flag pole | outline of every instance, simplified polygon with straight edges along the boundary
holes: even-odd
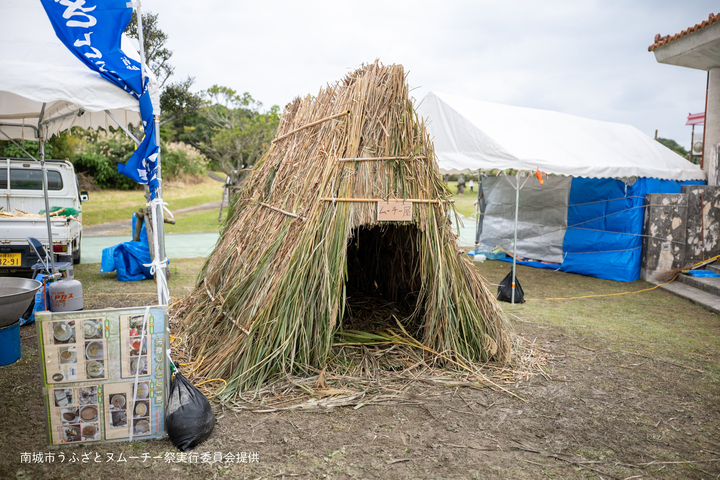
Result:
[[[158,117],[154,112],[153,119],[155,126],[156,142],[158,146],[157,163],[157,174],[158,186],[155,191],[155,200],[148,202],[148,207],[151,212],[151,217],[153,241],[153,259],[152,263],[156,281],[158,294],[158,305],[169,305],[169,296],[167,284],[165,265],[164,232],[164,221],[162,195],[161,170],[161,159],[159,125],[159,121]],[[133,2],[132,4],[135,9],[138,27],[139,51],[140,56],[142,87],[144,89],[147,75],[145,69],[145,61],[144,40],[142,24],[141,2]],[[162,249],[160,244],[162,241]],[[162,255],[162,262],[160,259]]]

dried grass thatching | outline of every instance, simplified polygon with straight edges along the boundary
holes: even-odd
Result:
[[[229,383],[224,395],[231,397],[246,388],[257,388],[267,379],[279,373],[306,373],[326,365],[337,329],[372,330],[381,327],[382,318],[371,319],[373,312],[391,311],[387,327],[398,327],[444,358],[465,362],[508,361],[511,353],[506,319],[479,274],[458,248],[447,217],[452,213],[449,189],[442,183],[434,158],[433,146],[410,101],[402,65],[383,66],[376,62],[351,73],[343,80],[320,91],[317,97],[298,98],[286,107],[273,145],[256,164],[250,177],[236,197],[215,250],[204,265],[193,294],[183,301],[179,312],[188,349],[194,358],[205,358],[197,373],[207,378],[222,377]],[[412,222],[377,222],[377,199],[413,199]]]

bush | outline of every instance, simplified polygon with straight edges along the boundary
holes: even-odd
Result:
[[[162,178],[171,181],[187,181],[194,177],[198,177],[202,176],[207,172],[209,161],[196,148],[181,142],[167,144],[161,146],[161,158]]]
[[[93,178],[96,185],[101,188],[107,188],[125,190],[136,188],[137,184],[132,180],[117,171],[118,162],[110,159],[98,153],[78,153],[75,158],[74,165],[76,172]]]
[[[0,157],[19,158],[28,158],[28,155],[13,142],[7,141],[5,142],[0,142]],[[40,159],[39,146],[39,142],[35,141],[26,140],[24,141],[18,141],[24,150],[25,150],[35,158],[39,160]],[[47,143],[45,145],[45,158],[49,159],[53,158],[53,148],[51,144]]]

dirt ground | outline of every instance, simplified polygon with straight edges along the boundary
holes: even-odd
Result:
[[[418,401],[407,405],[346,407],[320,412],[237,413],[220,404],[213,405],[218,421],[211,438],[184,457],[166,440],[53,448],[47,446],[35,326],[22,327],[22,360],[10,366],[0,367],[2,414],[0,421],[0,479],[122,478],[359,479],[488,479],[591,478],[614,479],[657,478],[720,479],[720,419],[718,349],[701,348],[682,358],[668,357],[639,342],[635,350],[655,354],[632,353],[627,345],[613,343],[591,328],[573,328],[542,321],[542,315],[520,315],[523,306],[513,308],[512,322],[517,333],[534,342],[547,357],[546,374],[519,381],[508,388],[522,399],[488,388],[457,388],[419,383],[412,387]],[[695,322],[687,337],[720,337],[720,319],[663,291],[647,293],[645,322],[667,322],[653,307],[680,309]],[[127,305],[127,297],[103,297],[104,306]]]

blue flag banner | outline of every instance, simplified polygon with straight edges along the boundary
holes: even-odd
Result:
[[[126,164],[118,164],[118,172],[142,184],[148,184],[153,195],[158,185],[157,175],[159,147],[157,147],[153,107],[148,87],[148,78],[143,85],[140,63],[126,56],[121,47],[122,35],[131,19],[132,8],[127,6],[127,0],[40,0],[58,37],[75,56],[87,66],[98,73],[104,78],[120,87],[139,100],[141,116],[146,136]]]

